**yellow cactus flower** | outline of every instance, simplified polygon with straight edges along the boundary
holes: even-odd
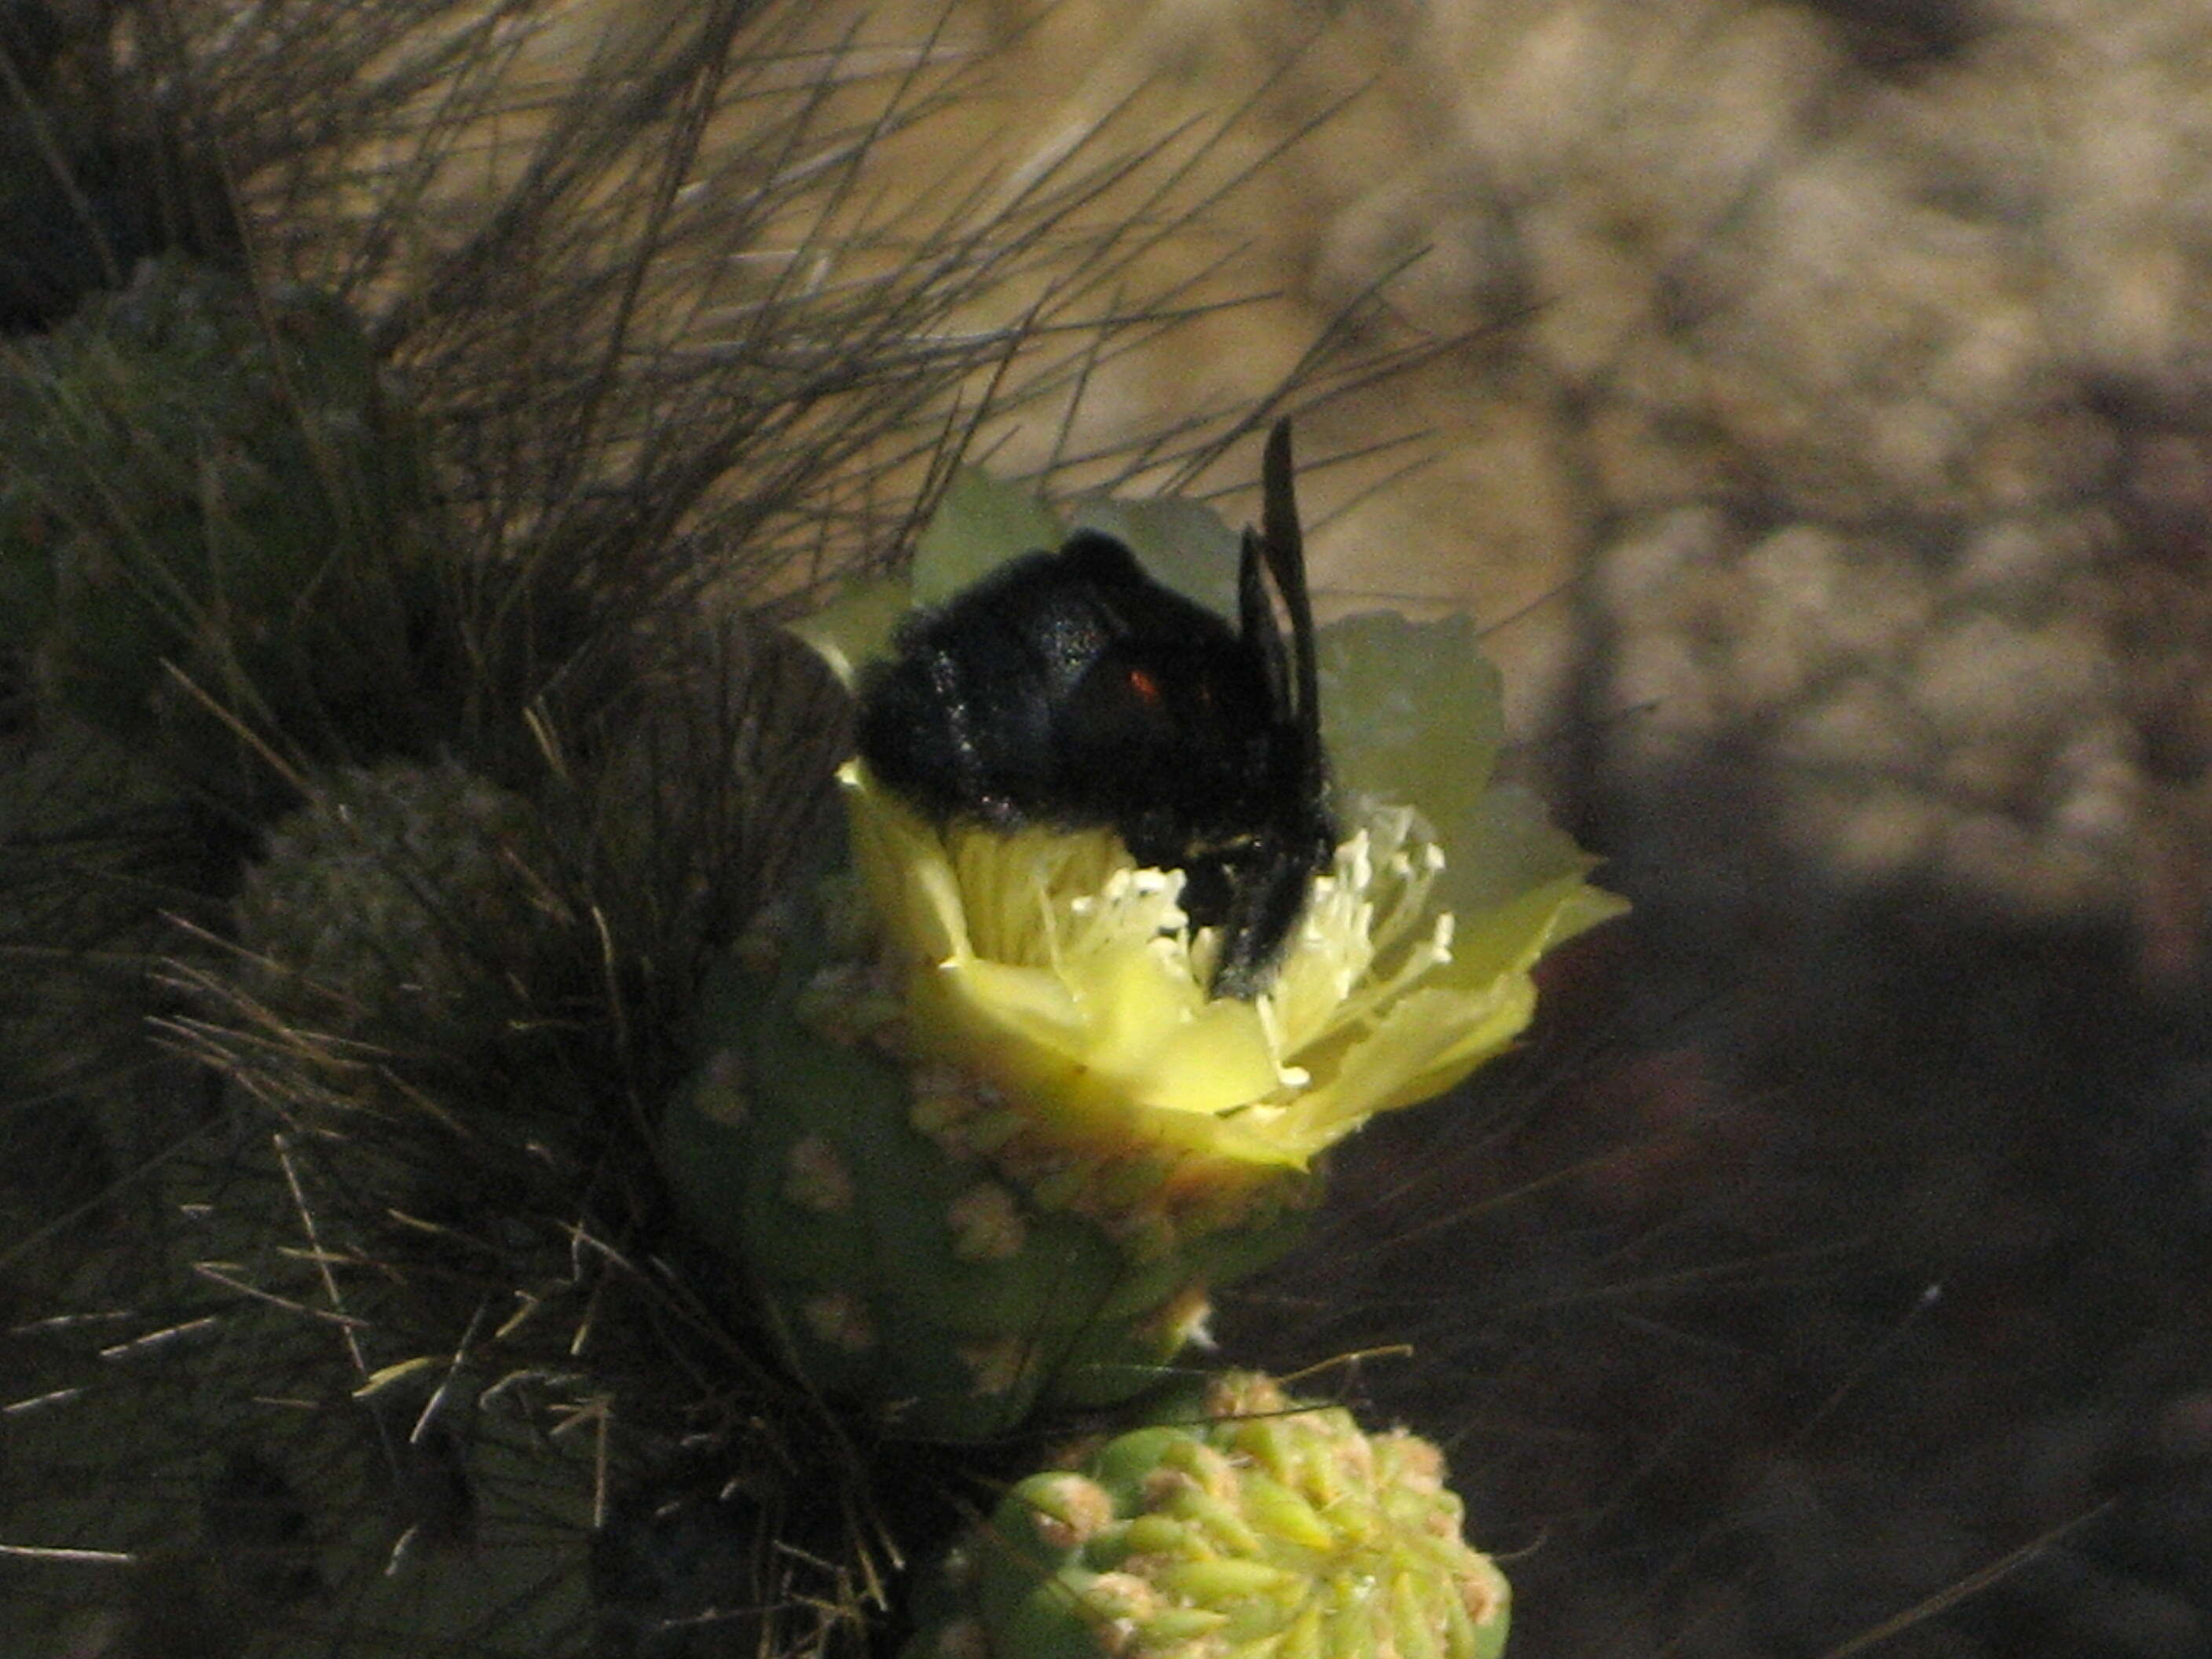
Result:
[[[841,867],[772,912],[708,998],[702,1069],[665,1121],[662,1157],[679,1202],[705,1239],[744,1267],[748,1289],[799,1371],[826,1390],[872,1401],[902,1431],[959,1439],[1007,1432],[1042,1407],[1113,1406],[1158,1385],[1203,1331],[1210,1294],[1291,1249],[1322,1194],[1322,1154],[1371,1116],[1440,1093],[1511,1042],[1532,1017],[1534,965],[1546,950],[1621,908],[1584,880],[1591,861],[1492,772],[1502,742],[1498,682],[1469,624],[1362,616],[1316,635],[1314,702],[1328,757],[1328,810],[1299,818],[1338,837],[1284,933],[1268,938],[1227,994],[1215,994],[1232,911],[1186,893],[1185,871],[1140,867],[1115,829],[987,825],[902,796],[856,759],[840,772],[848,835]],[[900,616],[967,592],[1000,561],[1063,539],[1067,526],[1029,497],[971,474],[957,483],[919,549],[910,586],[881,582],[848,595],[800,630],[850,682],[893,645]],[[1158,580],[1223,613],[1239,547],[1217,518],[1192,503],[1081,505],[1074,522],[1121,538]],[[1319,832],[1285,842],[1292,883],[1322,862]]]
[[[950,1081],[918,1089],[917,1118],[939,1139],[967,1139],[1033,1181],[1060,1173],[1072,1193],[1113,1171],[1116,1190],[1149,1189],[1139,1208],[1201,1209],[1310,1162],[1374,1114],[1433,1097],[1509,1045],[1532,1018],[1534,964],[1547,950],[1626,908],[1584,879],[1593,862],[1546,820],[1538,802],[1492,776],[1502,739],[1498,678],[1465,617],[1428,625],[1376,614],[1352,617],[1320,631],[1321,704],[1341,841],[1265,988],[1249,1000],[1209,995],[1216,932],[1187,926],[1180,872],[1138,869],[1113,831],[934,825],[876,782],[857,760],[841,772],[855,869],[878,936],[877,991],[902,1012],[880,1039]],[[880,649],[896,606],[878,590],[820,623],[811,636],[848,670]],[[971,526],[1018,525],[1035,546],[1036,507],[1012,510],[977,474],[967,476],[947,507]],[[927,566],[950,550],[970,576],[979,568],[974,540],[941,514],[919,554],[915,592],[943,592]],[[1141,511],[1116,503],[1113,527],[1139,545]],[[1189,552],[1190,507],[1179,503],[1171,524]],[[1215,520],[1224,568],[1233,566],[1234,539]]]

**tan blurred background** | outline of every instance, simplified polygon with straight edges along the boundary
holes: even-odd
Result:
[[[1236,110],[1234,154],[1282,152],[1162,258],[1193,262],[1231,252],[1222,280],[1283,296],[1110,372],[1103,408],[1133,428],[1224,391],[1257,397],[1342,309],[1374,287],[1437,357],[1308,422],[1314,453],[1415,433],[1419,467],[1328,519],[1318,538],[1322,580],[1346,606],[1383,594],[1462,605],[1495,619],[1524,731],[1602,720],[1606,777],[1630,781],[1723,750],[1758,774],[1786,836],[1854,880],[1936,877],[2013,915],[2128,917],[2142,929],[2148,972],[2189,974],[2205,909],[2197,854],[2212,808],[2201,509],[2212,493],[2203,397],[2212,235],[2212,25],[2192,6],[1885,0],[1770,4],[1608,0],[1344,5],[1181,3],[956,9],[948,38],[988,43],[999,102],[970,107],[975,140],[1023,165],[1131,101],[1159,127]]]
[[[1265,164],[1170,254],[1281,295],[1113,368],[1095,416],[1140,428],[1202,395],[1260,395],[1329,320],[1380,284],[1376,339],[1431,341],[1434,357],[1306,420],[1310,455],[1416,434],[1394,461],[1316,475],[1320,579],[1340,607],[1408,595],[1492,618],[1529,756],[1641,916],[1554,994],[1555,1038],[1515,1081],[1543,1102],[1492,1137],[1457,1125],[1381,1136],[1347,1181],[1352,1220],[1303,1269],[1340,1277],[1334,1291],[1282,1275],[1239,1331],[1297,1333],[1285,1357],[1417,1334],[1416,1376],[1375,1385],[1431,1424],[1448,1420],[1477,1512],[1522,1527],[1520,1650],[1534,1654],[2197,1655],[2212,1642],[2212,1006],[2204,961],[2212,833],[2212,14],[2196,5],[2063,0],[1449,0],[1362,4],[1179,3],[957,10],[962,36],[990,43],[997,105],[975,107],[978,145],[1047,155],[1130,100],[1158,127],[1237,112],[1229,143]]]

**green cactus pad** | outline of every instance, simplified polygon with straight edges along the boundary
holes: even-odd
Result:
[[[1117,1437],[1066,1465],[1020,1480],[922,1589],[906,1659],[1498,1659],[1507,1634],[1510,1589],[1493,1562],[1464,1541],[1462,1504],[1445,1485],[1443,1460],[1433,1444],[1401,1431],[1366,1435],[1344,1409],[1293,1402],[1270,1378],[1231,1373],[1212,1382],[1202,1410]]]
[[[705,1004],[702,1030],[710,1056],[665,1115],[663,1164],[696,1232],[736,1267],[798,1370],[817,1388],[872,1403],[894,1428],[928,1437],[978,1438],[1014,1428],[1039,1407],[1116,1404],[1160,1383],[1176,1354],[1203,1328],[1207,1289],[1278,1255],[1297,1239],[1316,1184],[1291,1177],[1231,1225],[1162,1243],[1152,1232],[1118,1229],[1095,1205],[1054,1204],[1051,1193],[998,1166],[972,1133],[944,1133],[921,1103],[948,1081],[941,1067],[920,1079],[896,1052],[896,1021],[834,920],[817,910],[769,969],[733,960]]]

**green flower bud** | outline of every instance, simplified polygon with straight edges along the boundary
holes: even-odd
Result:
[[[908,1659],[1353,1659],[1388,1654],[1428,1659],[1496,1659],[1505,1644],[1510,1593],[1495,1563],[1465,1542],[1462,1504],[1446,1486],[1443,1460],[1433,1444],[1401,1431],[1366,1435],[1343,1409],[1291,1401],[1272,1380],[1249,1373],[1216,1378],[1202,1411],[1189,1420],[1133,1430],[1093,1449],[1076,1465],[1022,1480],[923,1589]]]

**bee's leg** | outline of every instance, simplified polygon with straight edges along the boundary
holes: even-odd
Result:
[[[1221,935],[1221,946],[1210,988],[1212,996],[1249,1000],[1266,989],[1303,912],[1319,862],[1311,851],[1293,848],[1279,836],[1263,836],[1253,854],[1230,869],[1232,894]]]

